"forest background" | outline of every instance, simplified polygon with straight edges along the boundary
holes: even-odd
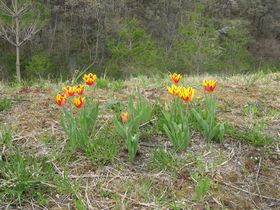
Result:
[[[189,74],[198,74],[206,72],[217,74],[233,74],[254,72],[259,70],[265,72],[277,71],[279,66],[280,46],[280,1],[274,0],[146,0],[40,0],[33,1],[26,0],[19,0],[19,2],[28,2],[31,6],[26,14],[34,14],[22,17],[21,21],[22,27],[30,26],[27,24],[37,24],[36,32],[20,48],[20,67],[22,78],[30,80],[45,78],[52,79],[66,79],[72,77],[76,71],[84,69],[91,64],[93,71],[100,75],[116,79],[128,77],[132,75],[174,72]],[[16,54],[15,47],[8,41],[0,38],[0,80],[14,80],[16,75]],[[0,24],[2,28],[14,24],[13,20],[7,23],[2,3],[0,15]],[[2,1],[6,5],[10,5],[12,1]]]

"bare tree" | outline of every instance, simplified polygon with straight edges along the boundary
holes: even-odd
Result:
[[[20,48],[26,41],[31,39],[41,28],[42,24],[42,15],[39,9],[37,9],[35,4],[28,0],[16,0],[6,1],[10,3],[5,3],[4,1],[0,0],[0,36],[11,44],[16,47],[16,75],[17,81],[21,82],[20,59]]]

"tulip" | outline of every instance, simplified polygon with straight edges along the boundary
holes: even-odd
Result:
[[[194,89],[191,87],[185,88],[187,87],[183,87],[180,91],[179,96],[181,99],[187,102],[189,102],[193,100],[194,93]]]
[[[54,98],[56,102],[59,106],[61,106],[65,105],[66,101],[66,95],[64,94],[57,94]]]
[[[167,86],[167,88],[168,92],[175,96],[178,96],[179,93],[181,88],[183,88],[181,86],[177,86],[173,84],[171,86]]]
[[[75,95],[76,91],[75,87],[69,86],[67,86],[62,89],[64,90],[66,95],[71,96]]]
[[[75,86],[75,90],[78,95],[82,95],[84,93],[85,89],[84,85],[78,84],[80,85]]]
[[[90,74],[85,74],[83,78],[83,79],[86,84],[90,86],[94,84],[96,81],[97,76],[95,74],[89,73]]]
[[[213,92],[216,86],[216,81],[214,80],[203,80],[203,83],[204,91],[209,92]]]
[[[129,116],[128,112],[122,112],[121,115],[122,122],[126,123],[127,121],[128,123]]]
[[[170,74],[169,76],[172,81],[176,84],[179,82],[182,77],[182,75],[181,74],[173,73],[174,74]]]
[[[78,108],[82,108],[82,107],[84,103],[85,97],[79,96],[80,97],[75,97],[73,100],[73,104]]]

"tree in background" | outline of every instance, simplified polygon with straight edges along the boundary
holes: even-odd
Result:
[[[203,14],[205,8],[205,4],[197,4],[193,12],[188,16],[188,20],[180,25],[176,39],[174,40],[172,49],[170,54],[170,58],[169,69],[172,71],[176,69],[182,72],[196,72],[197,74],[203,71],[209,70],[214,67],[218,60],[221,53],[221,48],[219,47],[217,30],[214,26],[212,19]]]
[[[153,40],[149,34],[140,26],[139,22],[135,19],[129,19],[120,24],[117,36],[117,38],[109,41],[108,44],[111,53],[111,57],[107,69],[109,74],[115,76],[127,76],[139,74],[153,74],[160,71],[160,65],[162,62],[161,50],[156,46]]]
[[[18,0],[4,1],[0,0],[0,36],[11,44],[16,47],[16,75],[17,81],[21,82],[20,59],[20,48],[24,43],[32,38],[36,33],[40,31],[47,16],[47,10],[39,0],[35,2],[31,0]]]

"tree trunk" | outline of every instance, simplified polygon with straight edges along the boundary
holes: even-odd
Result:
[[[20,82],[21,82],[21,78],[20,65],[20,55],[19,46],[16,46],[16,69],[17,81]]]
[[[19,23],[19,17],[17,4],[17,0],[15,2],[15,8],[16,12],[15,10],[16,15],[15,19],[16,27],[16,69],[17,81],[20,82],[21,82],[21,78],[20,65],[20,53],[19,46],[20,48],[19,36],[20,36],[19,32],[20,28]]]

